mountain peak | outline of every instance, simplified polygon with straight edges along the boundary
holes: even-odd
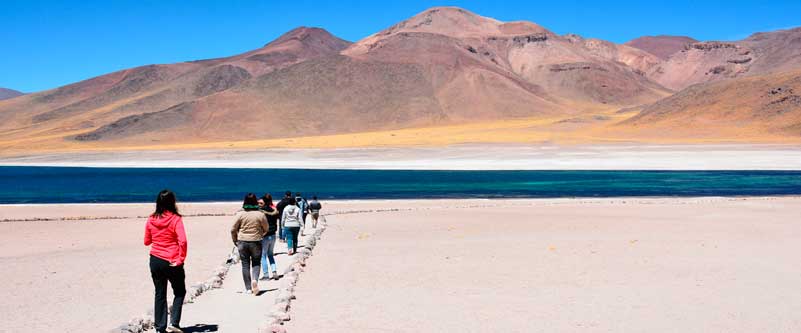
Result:
[[[336,41],[347,42],[333,35],[325,29],[313,27],[300,26],[289,31],[264,46],[276,45],[286,43],[294,40],[302,42],[313,41],[320,41],[325,42]]]
[[[24,95],[24,93],[12,89],[4,88],[0,87],[0,100],[8,99],[19,96]]]
[[[433,7],[393,26],[381,33],[385,35],[401,32],[420,32],[433,33],[452,36],[461,36],[493,34],[497,33],[502,22],[494,19],[481,16],[464,9],[456,7]]]

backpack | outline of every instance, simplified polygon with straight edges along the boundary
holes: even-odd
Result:
[[[301,210],[301,212],[305,212],[304,213],[308,211],[308,204],[306,200],[301,197],[297,197],[296,199],[297,205]]]

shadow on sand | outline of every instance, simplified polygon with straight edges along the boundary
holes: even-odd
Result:
[[[279,290],[277,289],[279,288],[272,288],[274,289],[260,290],[259,293],[255,296],[260,296],[268,292],[275,291]]]
[[[198,324],[194,326],[184,327],[180,328],[186,333],[190,333],[195,332],[193,333],[202,332],[218,332],[218,325],[214,324]]]

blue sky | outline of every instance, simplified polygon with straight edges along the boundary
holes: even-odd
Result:
[[[0,0],[0,86],[29,92],[45,90],[117,70],[152,63],[168,63],[232,55],[260,47],[288,30],[301,25],[321,27],[344,39],[355,41],[433,6],[459,6],[480,14],[505,21],[524,20],[535,22],[559,34],[574,33],[621,43],[639,36],[660,34],[687,35],[702,40],[730,40],[743,38],[754,32],[801,26],[801,1],[778,0],[761,3],[754,1],[569,1],[433,1],[417,0],[395,1],[277,1],[130,0],[96,1],[36,1]]]

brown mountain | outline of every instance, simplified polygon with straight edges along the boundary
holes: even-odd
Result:
[[[677,127],[675,133],[689,133],[708,116],[716,120],[702,129],[714,134],[715,124],[725,129],[740,123],[759,131],[782,131],[790,136],[795,122],[795,80],[782,72],[801,68],[799,29],[757,34],[739,42],[692,42],[665,59],[653,54],[666,55],[682,38],[657,37],[621,45],[571,34],[558,35],[532,22],[503,22],[451,7],[438,6],[352,44],[316,28],[297,28],[259,49],[230,57],[170,64],[144,66],[116,72],[51,90],[0,102],[0,148],[17,149],[32,145],[77,148],[89,146],[105,147],[220,142],[362,132],[519,119],[538,119],[537,131],[567,135],[589,141],[624,118],[634,117],[609,128],[622,130]],[[758,96],[746,90],[767,88],[789,94],[776,100]],[[666,88],[681,89],[696,83],[706,83],[676,93]],[[618,108],[631,111],[617,114]]]
[[[123,118],[76,137],[80,140],[124,140],[128,142],[145,143],[157,140],[167,141],[176,136],[189,141],[257,139],[355,132],[526,117],[542,117],[577,113],[587,109],[598,109],[647,103],[668,95],[668,91],[644,77],[645,72],[658,63],[657,57],[633,48],[574,35],[560,36],[530,22],[505,23],[479,16],[462,9],[446,7],[431,9],[354,44],[337,55],[322,56],[248,79],[232,89],[152,112],[140,113]],[[280,119],[266,124],[265,119]]]
[[[627,42],[624,44],[650,53],[662,59],[668,59],[671,55],[684,49],[686,45],[698,42],[698,41],[690,37],[682,36],[676,36],[661,35],[657,36],[645,36],[637,38]]]
[[[681,50],[673,54],[662,64],[653,68],[648,74],[649,78],[671,89],[680,90],[697,83],[709,82],[752,75],[757,75],[783,71],[801,66],[801,28],[796,28],[755,34],[743,40],[731,42],[708,41],[688,44]]]
[[[12,89],[4,88],[0,87],[0,100],[3,100],[12,98],[23,95],[25,94],[23,93]]]
[[[351,44],[331,35],[322,29],[302,27],[291,31],[261,48],[239,55],[223,58],[163,65],[150,65],[116,72],[66,86],[0,103],[0,139],[11,138],[50,136],[68,136],[78,134],[77,139],[92,139],[80,134],[125,118],[164,110],[226,90],[254,77],[317,57],[334,54]]]
[[[637,115],[623,122],[620,126],[651,132],[669,133],[674,136],[699,137],[698,138],[719,136],[723,133],[730,137],[791,136],[801,136],[801,67],[796,70],[759,75],[754,75],[702,84],[694,85],[674,95],[647,106]]]

